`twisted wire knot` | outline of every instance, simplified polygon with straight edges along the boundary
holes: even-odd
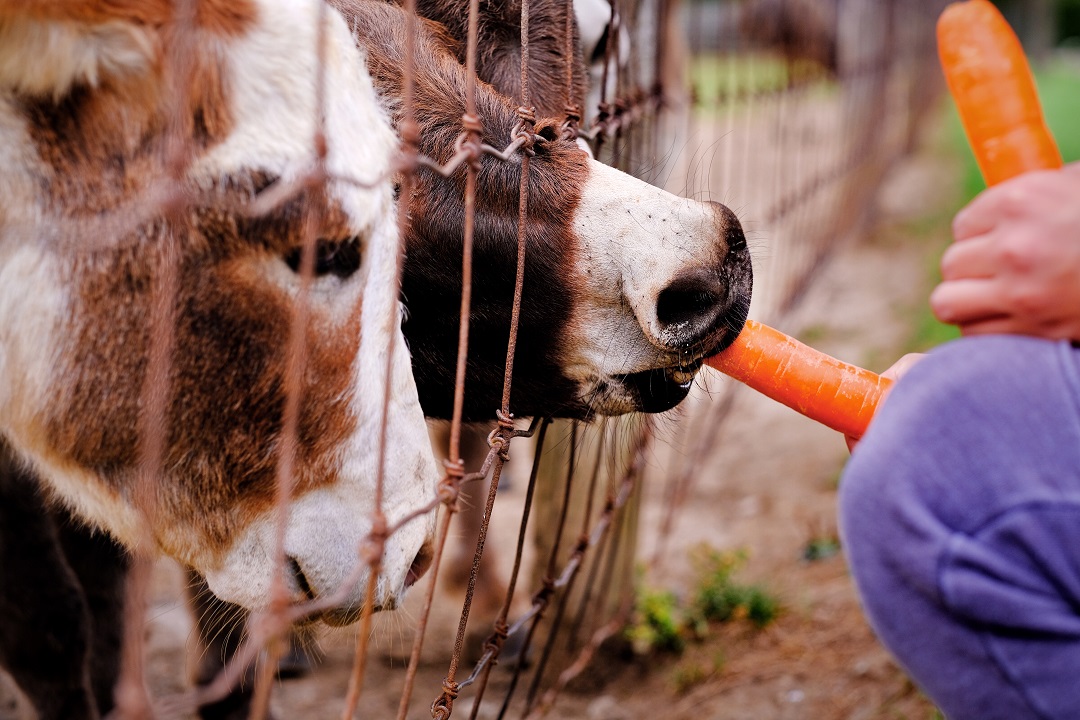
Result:
[[[511,135],[511,142],[521,141],[520,151],[531,157],[535,155],[535,151],[534,147],[536,140],[533,130],[535,123],[535,108],[531,107],[519,106],[516,111],[519,121],[512,130]]]
[[[498,658],[509,634],[509,627],[504,620],[499,619],[494,625],[492,634],[488,638],[484,645],[484,653],[490,655],[490,662],[493,666],[498,664]]]
[[[469,133],[479,134],[483,132],[483,127],[479,117],[468,113],[464,113],[461,119],[464,130]]]
[[[564,119],[560,126],[560,138],[564,140],[576,141],[579,136],[578,126],[581,119],[581,111],[580,107],[574,104],[569,104],[564,107]]]
[[[456,511],[460,490],[460,486],[464,477],[464,461],[460,459],[455,463],[447,458],[444,462],[445,472],[444,478],[437,485],[436,492],[438,499],[452,511]]]
[[[501,452],[504,450],[507,444],[507,439],[503,434],[501,428],[497,427],[490,431],[487,437],[487,441],[489,448],[497,448]]]
[[[513,415],[508,413],[504,414],[501,410],[497,410],[496,413],[498,424],[488,435],[488,446],[492,448],[497,448],[499,456],[504,462],[509,459],[508,452],[511,439],[515,436],[516,431],[513,422]]]
[[[479,117],[465,112],[461,117],[463,130],[455,143],[455,153],[460,152],[466,153],[468,166],[477,173],[481,170],[480,158],[482,153],[481,138],[483,127]]]
[[[555,579],[549,575],[545,575],[541,581],[541,587],[533,597],[533,604],[542,611],[549,603],[550,597],[554,594],[555,588]]]
[[[453,681],[448,678],[444,678],[442,684],[443,692],[432,704],[431,709],[431,713],[433,720],[449,720],[451,715],[454,702],[459,694],[459,686],[457,682]]]
[[[496,416],[499,428],[508,432],[508,434],[514,432],[515,428],[514,423],[514,415],[508,412],[504,413],[500,408],[496,412]]]
[[[455,461],[446,458],[443,462],[447,480],[455,481],[460,481],[464,476],[464,462],[461,458]]]
[[[529,106],[520,106],[516,109],[516,113],[521,121],[533,124],[535,124],[536,117],[535,112],[535,107]]]

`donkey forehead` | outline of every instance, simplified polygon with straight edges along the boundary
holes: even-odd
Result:
[[[140,161],[148,139],[161,138],[178,118],[192,156],[187,176],[198,185],[213,186],[228,178],[257,171],[261,176],[294,178],[310,170],[316,161],[316,149],[325,143],[325,170],[338,181],[331,184],[331,197],[341,203],[357,232],[386,212],[389,201],[372,202],[367,186],[376,185],[382,195],[389,183],[383,182],[395,140],[364,67],[363,58],[341,16],[321,2],[282,0],[190,0],[186,3],[167,0],[74,0],[27,4],[13,0],[0,0],[0,94],[9,90],[41,109],[30,120],[29,139],[60,185],[96,187],[105,168],[112,175],[118,166],[127,177],[124,194],[163,172],[161,161]],[[70,205],[70,192],[58,191]]]
[[[341,15],[320,2],[295,3],[288,0],[259,0],[258,20],[246,33],[230,39],[224,56],[230,77],[228,100],[234,125],[231,132],[199,158],[191,170],[196,178],[212,181],[231,173],[252,168],[289,180],[308,172],[316,161],[318,143],[326,142],[325,169],[332,179],[333,197],[339,201],[359,232],[390,211],[390,193],[382,192],[384,202],[371,202],[369,186],[386,192],[390,185],[385,180],[391,156],[397,142],[365,68],[364,60]]]

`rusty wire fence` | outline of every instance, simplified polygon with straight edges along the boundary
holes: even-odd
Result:
[[[440,512],[430,581],[417,587],[407,665],[390,676],[399,717],[543,717],[607,642],[617,640],[633,608],[633,571],[640,496],[637,492],[654,434],[649,418],[599,421],[592,425],[515,418],[509,401],[523,273],[529,154],[533,140],[527,62],[522,63],[520,124],[507,148],[485,147],[471,91],[475,73],[477,0],[470,2],[468,107],[452,160],[444,164],[417,154],[410,48],[406,53],[402,146],[394,167],[405,199],[417,168],[466,176],[461,340],[455,402],[443,481],[424,511]],[[593,88],[595,107],[568,107],[562,132],[587,139],[598,159],[688,196],[716,199],[734,208],[764,251],[757,256],[754,317],[777,321],[797,303],[819,267],[857,229],[889,165],[909,150],[936,83],[931,27],[941,4],[938,0],[720,0],[687,4],[673,0],[613,0],[611,28]],[[472,198],[476,191],[476,160],[484,153],[505,158],[516,155],[522,164],[515,308],[498,421],[492,424],[483,460],[470,467],[461,459],[462,407],[471,287]],[[282,635],[291,623],[329,607],[333,596],[296,606],[277,602],[250,621],[248,640],[214,683],[176,697],[146,698],[142,640],[150,559],[140,557],[129,582],[130,613],[119,713],[123,717],[182,715],[198,704],[225,694],[257,660],[255,717],[266,716]],[[495,617],[485,617],[478,659],[465,657],[475,587],[482,581],[481,557],[492,542],[488,522],[500,510],[498,488],[507,460],[520,447],[532,460],[511,538],[498,537],[499,550],[511,558]],[[457,621],[436,628],[439,583],[463,488],[474,488],[490,477],[479,535]],[[679,419],[690,449],[680,467],[670,469],[662,538],[678,532],[679,507],[711,447],[718,443],[730,392],[696,399]],[[359,619],[349,685],[340,692],[341,718],[383,716],[369,711],[372,613],[365,611]],[[160,300],[155,307],[147,389],[163,385],[169,371],[176,278],[174,264],[165,264]],[[159,394],[147,390],[142,467],[147,484],[160,474],[165,413]],[[304,359],[303,332],[289,334],[284,448],[293,447]],[[376,506],[372,532],[361,552],[371,570],[366,609],[371,607],[384,542],[407,518],[391,524]],[[290,188],[273,188],[257,201],[264,210],[302,188],[326,180],[325,169],[318,165]],[[279,508],[283,517],[291,496],[291,458],[279,460]],[[529,53],[529,2],[522,0],[521,53]],[[189,54],[181,31],[172,62],[182,69]],[[178,149],[173,180],[179,185],[185,154]],[[548,28],[564,37],[567,53],[576,52],[566,28]],[[510,662],[507,638],[518,638],[512,653],[531,662]],[[420,660],[434,654],[443,659],[441,671]],[[498,663],[513,669],[496,680],[492,673]],[[324,138],[320,129],[312,142],[314,158]],[[406,203],[401,202],[398,222],[408,223]],[[805,22],[807,6],[821,22]],[[186,208],[173,204],[178,223]],[[383,414],[393,400],[386,391]]]

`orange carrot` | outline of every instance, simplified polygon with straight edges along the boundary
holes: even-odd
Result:
[[[831,428],[851,437],[860,438],[870,423],[878,404],[893,382],[874,373],[840,361],[805,345],[782,333],[756,321],[748,320],[745,327],[731,347],[706,360],[706,364],[729,375],[771,398]]]
[[[948,85],[957,105],[963,126],[987,185],[993,185],[1031,170],[1060,168],[1063,163],[1058,147],[1046,126],[1033,77],[1020,42],[1003,16],[989,0],[967,0],[949,5],[939,18],[937,29],[939,55]]]

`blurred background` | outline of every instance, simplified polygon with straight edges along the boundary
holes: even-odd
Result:
[[[538,607],[535,635],[517,661],[522,639],[513,637],[480,702],[462,691],[460,716],[585,718],[589,720],[855,718],[930,720],[940,716],[878,645],[862,617],[838,539],[834,505],[838,479],[848,455],[842,438],[704,368],[688,401],[661,417],[550,425],[544,445],[515,440],[496,505],[468,628],[465,662],[476,662],[506,588],[517,537],[528,538],[511,622]],[[926,304],[954,216],[983,186],[938,69],[933,30],[942,0],[614,0],[602,42],[585,50],[593,82],[582,130],[598,158],[681,195],[724,202],[742,219],[755,261],[755,301],[750,313],[841,359],[881,372],[904,352],[924,351],[956,336],[954,330],[934,321]],[[1045,111],[1067,161],[1080,159],[1080,0],[1000,0],[1034,64]],[[443,567],[408,717],[423,718],[440,690],[458,624],[477,525],[463,521],[450,530],[456,549]],[[184,690],[193,639],[180,568],[163,561],[157,568],[149,622],[147,672],[156,697]],[[325,631],[307,651],[314,667],[274,688],[273,711],[280,718],[338,718],[353,659],[356,628]],[[395,717],[416,624],[417,604],[375,616],[361,717]],[[536,500],[531,517],[521,515],[535,460]],[[0,720],[23,717],[0,691]],[[472,487],[465,504],[481,506],[487,487]],[[481,429],[473,460],[488,452]]]

